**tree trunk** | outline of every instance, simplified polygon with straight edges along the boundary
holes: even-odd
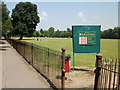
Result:
[[[6,34],[4,37],[5,41],[7,38]]]
[[[23,36],[21,33],[19,40],[22,40]]]

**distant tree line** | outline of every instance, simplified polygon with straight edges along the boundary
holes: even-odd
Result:
[[[30,36],[37,37],[52,37],[65,38],[71,38],[72,36],[72,30],[69,28],[66,29],[68,30],[60,31],[59,28],[56,32],[54,27],[51,27],[47,30],[45,30],[41,29],[37,31],[36,31]]]
[[[59,28],[56,32],[54,28],[55,27],[51,27],[47,30],[45,30],[41,29],[37,31],[36,30],[32,36],[37,37],[52,37],[65,38],[69,38],[67,37],[72,38],[72,30],[70,28],[66,28],[68,29],[64,31],[60,31]],[[114,29],[110,29],[101,31],[101,38],[104,39],[120,39],[120,27],[115,27]]]
[[[102,31],[101,32],[101,38],[106,39],[120,39],[120,27],[115,27],[114,29],[110,29]]]

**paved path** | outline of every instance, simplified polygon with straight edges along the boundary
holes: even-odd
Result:
[[[22,57],[9,45],[11,44],[8,44],[5,40],[1,40],[0,43],[0,56],[1,54],[0,59],[2,55],[2,88],[50,88],[50,86],[45,79],[36,72]]]

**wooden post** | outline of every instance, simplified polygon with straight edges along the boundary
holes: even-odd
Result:
[[[102,56],[101,54],[97,54],[96,57],[96,65],[95,76],[94,89],[94,90],[98,90],[96,89],[100,88],[98,84],[100,73],[101,68]]]
[[[64,48],[60,49],[62,50],[62,73],[61,80],[62,90],[64,90],[65,86],[65,53],[66,49]]]

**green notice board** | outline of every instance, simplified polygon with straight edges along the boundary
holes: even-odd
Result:
[[[76,53],[100,53],[100,30],[101,26],[99,25],[80,25],[78,26],[72,26],[73,40],[73,52]]]

